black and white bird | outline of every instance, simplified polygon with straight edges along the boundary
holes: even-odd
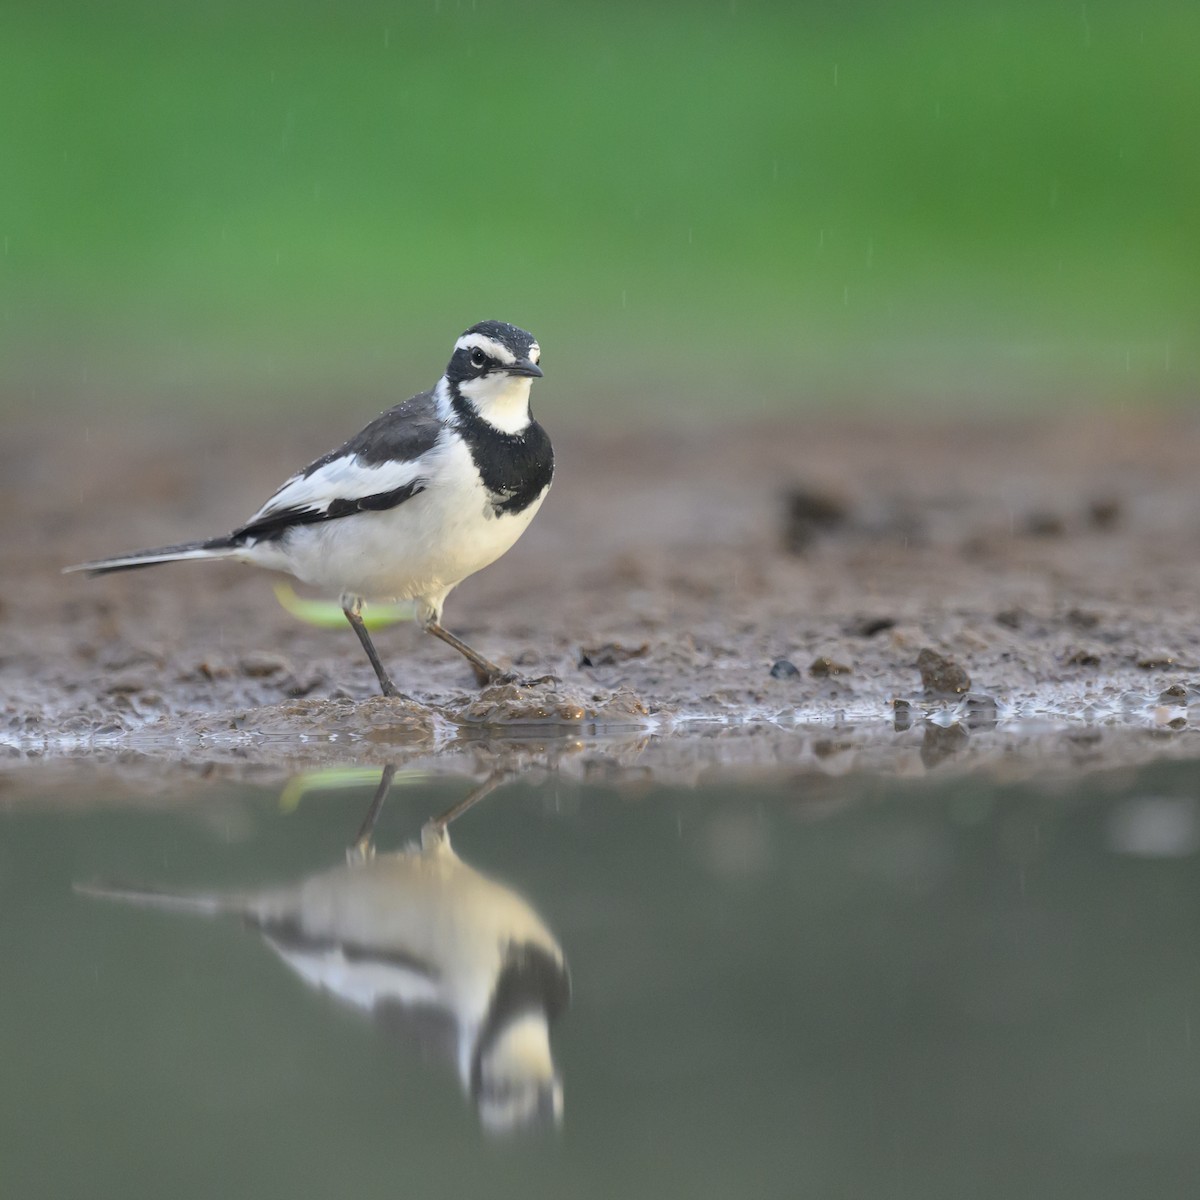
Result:
[[[377,652],[360,614],[367,601],[415,600],[419,625],[466,656],[481,684],[513,678],[441,626],[442,611],[447,595],[461,581],[498,559],[518,540],[540,507],[552,481],[554,465],[551,441],[530,410],[531,380],[542,376],[539,345],[531,334],[508,323],[491,320],[474,325],[458,338],[444,375],[434,387],[384,412],[341,447],[320,457],[285,482],[256,514],[228,535],[80,564],[66,569],[100,574],[194,559],[233,559],[286,572],[306,583],[340,595],[342,608],[368,656],[385,696],[400,696]]]
[[[505,1133],[560,1123],[563,1109],[563,1087],[553,1059],[549,1031],[567,1007],[572,989],[561,946],[539,915],[519,893],[464,863],[451,847],[446,826],[430,822],[419,843],[397,853],[352,855],[346,864],[308,876],[292,884],[233,893],[177,894],[147,888],[94,884],[76,886],[84,894],[166,910],[212,916],[239,915],[304,982],[369,1017],[381,1027],[451,1064],[488,1131]]]

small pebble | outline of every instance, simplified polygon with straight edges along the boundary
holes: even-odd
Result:
[[[970,690],[971,680],[965,669],[950,659],[929,648],[924,648],[919,653],[915,664],[921,675],[922,684],[927,691],[934,694],[961,694]]]
[[[1121,503],[1116,497],[1100,497],[1093,500],[1089,506],[1088,515],[1089,522],[1093,528],[1100,530],[1110,530],[1117,524],[1121,516]]]
[[[1148,670],[1175,666],[1175,656],[1168,651],[1159,651],[1142,654],[1137,660],[1137,667]]]
[[[1022,609],[1015,607],[996,612],[994,619],[997,623],[1009,629],[1016,630],[1020,628],[1026,615]]]
[[[630,647],[614,642],[608,642],[596,647],[582,647],[578,663],[579,667],[595,667],[616,665],[631,659],[644,657],[648,653],[649,643],[643,643],[635,647]]]
[[[289,671],[291,666],[287,659],[280,655],[262,651],[257,651],[242,656],[239,661],[239,668],[244,676],[252,678],[267,678],[271,676]]]
[[[818,534],[843,524],[849,516],[849,507],[841,498],[803,486],[796,486],[786,493],[784,498],[786,507],[783,532],[784,548],[794,554],[803,554]]]
[[[1075,628],[1084,629],[1094,629],[1099,623],[1099,614],[1077,608],[1073,608],[1066,613],[1066,621]]]
[[[884,616],[876,616],[872,617],[862,617],[850,623],[846,628],[846,632],[852,636],[872,637],[881,632],[894,628],[897,623],[895,618]]]
[[[826,656],[820,656],[811,663],[809,671],[812,676],[822,678],[851,673],[851,668],[847,665],[836,661]]]
[[[770,669],[770,675],[774,678],[789,678],[800,674],[799,670],[793,663],[788,660],[780,658],[776,660]]]
[[[999,707],[997,701],[991,696],[981,693],[970,693],[964,697],[966,711],[965,716],[965,724],[972,730],[995,727],[999,714]]]

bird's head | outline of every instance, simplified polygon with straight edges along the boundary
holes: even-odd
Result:
[[[537,342],[527,331],[500,321],[489,320],[474,325],[459,337],[445,374],[452,391],[464,400],[488,423],[506,433],[520,433],[529,423],[529,397],[532,380],[543,375],[539,363],[541,350]]]
[[[490,1134],[506,1134],[561,1124],[563,1109],[563,1089],[551,1057],[547,1019],[545,1011],[530,1011],[516,1015],[503,1026],[481,1060],[475,1083],[475,1100],[482,1124]]]

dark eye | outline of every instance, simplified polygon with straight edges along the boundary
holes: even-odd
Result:
[[[484,368],[488,363],[488,356],[480,349],[477,348],[471,351],[470,360],[471,365],[476,368]]]

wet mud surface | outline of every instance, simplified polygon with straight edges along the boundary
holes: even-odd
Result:
[[[211,771],[255,761],[274,769],[348,760],[421,762],[448,753],[474,761],[497,745],[553,748],[554,761],[581,774],[651,770],[683,778],[732,768],[823,773],[867,768],[920,773],[948,763],[1117,764],[1200,749],[1200,422],[1179,414],[909,424],[899,416],[617,435],[558,428],[547,411],[558,454],[557,481],[540,515],[515,550],[451,594],[445,624],[507,669],[559,682],[477,689],[465,660],[407,623],[379,631],[375,640],[407,700],[383,700],[351,630],[306,626],[277,604],[270,573],[224,563],[180,564],[93,580],[59,574],[63,564],[225,531],[253,511],[293,468],[339,440],[358,417],[252,430],[236,442],[218,428],[28,423],[6,431],[1,452],[0,750],[10,765],[87,756],[126,765],[180,762]]]

